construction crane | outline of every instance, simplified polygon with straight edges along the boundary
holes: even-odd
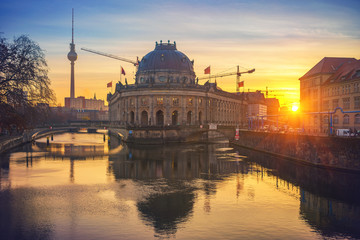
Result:
[[[135,61],[120,57],[110,54],[105,53],[98,51],[93,50],[86,48],[81,48],[81,50],[82,50],[96,54],[111,58],[122,61],[126,62],[131,63],[136,67],[138,67],[139,63],[139,61],[138,56],[136,61]]]
[[[266,89],[267,90],[252,89],[248,89],[249,93],[251,91],[258,91],[264,93],[265,93],[265,97],[267,98],[270,96],[268,95],[275,96],[284,96],[284,93],[289,92],[293,92],[297,90],[289,89],[273,89],[269,90],[267,86]]]
[[[237,71],[235,72],[226,73],[213,75],[209,75],[208,77],[204,77],[198,78],[198,80],[202,80],[214,78],[218,78],[223,77],[235,75],[237,76],[236,83],[236,89],[237,93],[239,91],[239,87],[240,79],[241,74],[248,73],[250,74],[251,73],[255,72],[255,69],[247,70],[249,71],[240,72],[239,67],[238,65],[237,67]]]

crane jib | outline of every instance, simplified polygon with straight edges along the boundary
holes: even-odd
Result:
[[[93,50],[86,48],[81,48],[81,50],[82,50],[96,54],[111,58],[122,61],[126,62],[131,63],[135,66],[138,66],[138,61],[135,61],[120,57],[110,54],[105,53],[98,51]]]

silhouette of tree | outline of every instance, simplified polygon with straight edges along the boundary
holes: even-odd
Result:
[[[16,125],[21,123],[22,127],[26,126],[23,122],[33,125],[34,121],[33,115],[36,110],[35,106],[40,103],[55,103],[55,96],[53,91],[50,87],[50,80],[48,77],[48,69],[44,52],[37,43],[32,40],[27,36],[21,35],[20,37],[14,38],[13,42],[8,42],[6,38],[0,36],[0,107],[4,110],[12,111],[10,115],[4,117],[1,113],[0,122],[3,128],[12,123]],[[19,118],[26,118],[20,121]]]
[[[0,91],[1,95],[0,102],[6,102],[9,104],[14,103],[16,104],[26,102],[31,105],[38,103],[49,103],[55,100],[53,91],[50,88],[50,80],[48,77],[48,69],[44,52],[37,43],[24,35],[14,39],[13,43],[8,43],[6,39],[0,36]]]

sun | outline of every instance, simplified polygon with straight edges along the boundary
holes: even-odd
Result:
[[[292,111],[295,112],[300,108],[296,105],[293,105],[292,107]]]

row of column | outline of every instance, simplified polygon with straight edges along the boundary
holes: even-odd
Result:
[[[122,124],[127,124],[131,123],[136,125],[140,125],[144,123],[142,120],[142,112],[146,110],[148,118],[148,125],[157,125],[157,111],[163,111],[164,121],[164,125],[173,125],[173,114],[177,112],[177,125],[184,125],[189,124],[194,125],[212,123],[227,125],[235,125],[240,123],[243,111],[241,103],[206,97],[190,96],[175,96],[179,98],[179,105],[175,107],[172,103],[172,96],[156,96],[148,97],[148,102],[146,106],[141,105],[141,98],[145,96],[137,96],[133,98],[133,106],[130,105],[130,98],[119,100],[115,105],[111,107],[111,121],[116,121]],[[163,97],[163,104],[157,104],[157,97]],[[188,105],[189,98],[193,98],[192,105]],[[189,121],[189,111],[191,115],[190,117],[191,121]],[[201,99],[201,104],[199,104],[199,99]]]

